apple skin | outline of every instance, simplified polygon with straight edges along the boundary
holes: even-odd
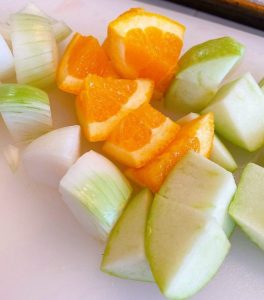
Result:
[[[198,112],[205,108],[212,99],[216,92],[220,84],[226,76],[242,58],[244,54],[245,47],[230,37],[224,37],[216,39],[210,40],[195,46],[188,50],[180,59],[178,65],[178,71],[165,96],[165,107],[175,112],[189,112],[191,111]]]

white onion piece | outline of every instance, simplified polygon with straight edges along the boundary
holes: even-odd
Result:
[[[65,202],[71,210],[77,219],[84,227],[84,228],[94,236],[102,240],[106,240],[113,227],[127,203],[132,192],[132,188],[126,178],[112,162],[103,156],[93,151],[89,151],[80,157],[67,172],[65,176],[61,180],[59,189]]]
[[[3,149],[3,154],[11,170],[14,172],[17,170],[19,163],[20,157],[20,153],[18,148],[13,145],[10,144]]]
[[[30,2],[26,4],[26,5],[23,9],[19,11],[19,13],[26,14],[36,15],[44,18],[48,19],[50,23],[54,23],[57,21],[51,17],[41,10],[38,6],[33,3]]]
[[[41,10],[39,7],[32,3],[28,3],[20,12],[20,13],[29,14],[40,16],[45,18],[48,19],[51,24],[54,35],[57,42],[58,43],[62,41],[70,35],[72,31],[68,25],[64,22],[63,21],[59,21],[51,17]]]
[[[51,25],[48,19],[39,16],[26,14],[16,14],[11,16],[11,37],[16,69],[17,79],[18,83],[30,84],[34,86],[43,88],[55,83],[55,77],[58,60],[58,51]]]
[[[4,80],[9,78],[13,76],[14,74],[14,59],[11,51],[8,45],[2,35],[0,33],[0,80]]]
[[[26,14],[39,16],[44,18],[48,20],[51,25],[53,33],[55,37],[57,43],[61,42],[62,41],[68,37],[72,32],[71,28],[64,22],[63,21],[59,21],[51,17],[44,12],[40,9],[34,4],[33,3],[29,3],[18,13],[22,14]],[[11,48],[12,45],[11,38],[11,31],[10,24],[6,23],[0,23],[0,33]]]
[[[52,128],[52,122],[49,99],[47,94],[39,89],[27,85],[13,84],[2,84],[0,87],[0,111],[6,126],[14,139],[16,141],[20,143],[27,143],[39,136],[51,130]]]
[[[23,154],[22,161],[29,176],[34,180],[40,183],[53,187],[58,188],[61,179],[69,168],[77,159],[80,155],[80,134],[81,130],[79,125],[74,125],[55,130],[43,135],[36,139],[30,144],[26,148]]]
[[[57,22],[52,24],[52,29],[55,36],[55,38],[57,42],[58,43],[66,39],[72,32],[71,28],[64,22],[63,21],[59,21]]]
[[[2,112],[2,117],[7,128],[14,140],[22,144],[30,142],[38,136],[51,130],[50,116],[35,112],[28,112],[24,111],[22,114],[19,112]]]

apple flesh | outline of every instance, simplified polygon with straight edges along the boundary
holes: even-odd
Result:
[[[160,289],[167,299],[180,300],[190,297],[200,290],[215,274],[221,265],[230,248],[230,244],[222,228],[215,222],[213,218],[185,205],[180,204],[172,199],[165,198],[157,194],[154,199],[149,218],[147,227],[146,242],[146,249],[147,255],[153,275]]]
[[[261,167],[253,163],[249,163],[243,171],[239,185],[233,201],[232,202],[229,209],[230,214],[236,222],[249,237],[256,244],[264,251],[264,201],[263,197],[264,175],[264,168]]]
[[[235,181],[231,173],[201,155],[194,152],[189,152],[174,168],[168,176],[162,186],[159,192],[159,195],[181,204],[191,207],[214,217],[219,224],[224,230],[229,237],[234,227],[234,224],[228,213],[228,207],[236,190],[236,186]]]
[[[250,73],[246,73],[245,75],[221,87],[215,96],[213,102],[202,112],[204,113],[213,112],[215,119],[215,127],[217,132],[228,140],[234,144],[252,152],[261,147],[264,143],[264,95],[259,86]]]
[[[213,145],[210,156],[210,160],[211,160],[221,166],[227,170],[231,172],[233,172],[237,169],[237,165],[232,155],[217,135],[215,134],[214,136]],[[179,125],[183,125],[195,119],[200,116],[199,114],[195,113],[189,113],[189,114],[183,117],[176,121]]]
[[[210,161],[211,160],[227,170],[231,172],[234,172],[237,168],[238,167],[237,164],[232,155],[221,140],[219,138],[216,134],[214,137],[213,146],[210,157]]]
[[[240,60],[244,53],[244,46],[228,36],[216,39],[210,40],[195,46],[188,50],[181,58],[178,63],[179,69],[165,97],[165,106],[169,109],[175,112],[181,111],[186,112],[195,111],[199,111],[208,105],[215,94],[220,84],[225,77]]]
[[[153,197],[149,190],[144,189],[131,200],[110,234],[106,247],[101,265],[101,270],[109,274],[122,278],[144,281],[154,281],[153,277],[148,264],[145,253],[145,231],[148,214],[151,206]]]

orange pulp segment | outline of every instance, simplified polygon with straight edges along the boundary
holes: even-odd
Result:
[[[86,138],[90,141],[102,141],[106,139],[110,133],[120,121],[132,111],[136,109],[143,104],[150,101],[153,91],[154,85],[152,81],[143,79],[133,80],[110,78],[105,78],[95,75],[88,75],[84,81],[83,89],[77,97],[76,102],[76,109],[78,118]]]
[[[200,149],[199,153],[204,156],[208,158],[210,157],[211,152],[213,144],[214,134],[214,116],[212,112],[200,116],[189,122],[185,124],[183,124],[182,129],[179,133],[179,135],[182,135],[195,136],[199,139],[200,145]]]
[[[107,77],[118,77],[110,61],[107,57],[103,49],[100,45],[96,38],[92,36],[83,36],[78,33],[76,33],[67,47],[58,68],[57,75],[57,84],[60,89],[67,92],[75,94],[79,93],[83,83],[83,79],[89,74],[96,74],[100,76]]]
[[[181,137],[183,138],[177,139],[173,143],[166,151],[159,155],[147,164],[141,168],[130,168],[126,170],[125,174],[131,179],[137,183],[142,186],[148,187],[152,192],[158,192],[162,184],[167,176],[171,170],[182,157],[190,150],[197,152],[200,150],[200,146],[198,138],[194,137]]]
[[[141,107],[127,115],[116,127],[107,139],[103,147],[103,151],[113,158],[127,166],[137,168],[144,166],[149,161],[164,150],[175,138],[180,126],[178,125],[155,109],[148,104],[143,104]]]
[[[138,78],[147,78],[152,79],[155,83],[155,90],[159,93],[164,93],[175,74],[178,60],[182,47],[185,28],[182,24],[163,16],[153,13],[147,12],[142,9],[132,9],[123,14],[109,24],[108,29],[108,34],[104,46],[115,68],[122,77],[131,79]]]
[[[157,192],[171,170],[181,158],[182,158],[186,155],[188,151],[192,150],[201,154],[206,157],[209,157],[211,149],[212,149],[214,133],[214,120],[212,112],[199,117],[189,122],[182,126],[175,139],[166,150],[143,167],[138,169],[130,168],[126,170],[126,175],[131,179],[141,185],[150,188],[153,192]]]

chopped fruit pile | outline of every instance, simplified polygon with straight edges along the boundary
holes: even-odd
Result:
[[[85,136],[90,142],[106,141],[102,150],[115,160],[129,167],[136,168],[142,168],[149,162],[162,153],[176,137],[180,127],[167,117],[149,105],[150,99],[160,97],[164,93],[176,71],[177,64],[183,43],[183,38],[185,27],[179,23],[162,16],[139,9],[131,9],[117,18],[109,24],[107,37],[102,45],[92,36],[85,37],[80,34],[76,33],[66,49],[57,72],[57,83],[59,88],[70,93],[77,94],[76,103],[77,115]],[[174,147],[182,148],[178,159],[188,152],[189,148],[195,150],[198,146],[199,141],[190,139],[185,146],[183,141]],[[168,171],[160,170],[163,180],[170,170],[164,165]],[[171,169],[176,162],[170,163]]]
[[[244,55],[245,47],[233,38],[223,37],[195,45],[180,58],[185,27],[179,23],[166,17],[137,8],[129,10],[109,23],[106,37],[102,45],[95,37],[75,33],[67,47],[57,67],[58,43],[71,33],[70,28],[63,22],[51,18],[31,3],[0,26],[0,80],[10,79],[16,73],[16,83],[0,84],[0,112],[7,129],[17,144],[5,148],[4,155],[13,171],[17,169],[20,160],[31,179],[59,189],[63,199],[75,216],[88,232],[107,243],[100,270],[115,276],[142,281],[155,281],[163,294],[170,299],[186,299],[198,292],[217,272],[230,248],[229,238],[236,222],[259,247],[264,250],[263,194],[264,168],[253,164],[247,164],[236,192],[236,184],[232,172],[238,167],[231,153],[214,132],[247,151],[254,151],[264,146],[264,79],[258,84],[249,72],[234,81],[222,84],[224,79]],[[80,124],[53,130],[52,109],[48,94],[39,89],[51,86],[55,80],[55,73],[58,89],[74,95],[77,118]],[[176,114],[172,119],[152,105],[151,100],[163,98],[165,107]],[[81,154],[81,129],[90,146]],[[258,164],[263,164],[263,149],[255,157]],[[137,185],[146,187],[135,196],[133,190]],[[110,159],[121,164],[119,170]],[[100,153],[91,150],[94,144]],[[132,187],[127,177],[134,182]],[[182,117],[181,112],[189,113]],[[24,148],[20,150],[20,142]],[[157,102],[159,108],[162,102]]]

